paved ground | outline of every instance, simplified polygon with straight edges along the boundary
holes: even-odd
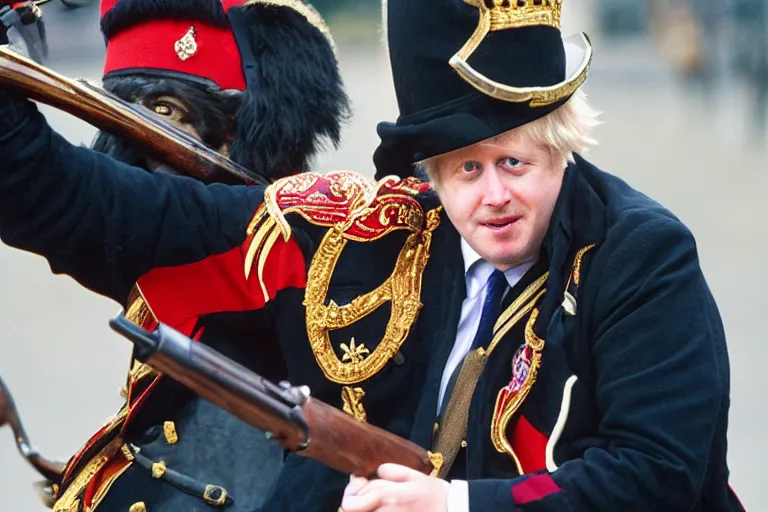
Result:
[[[751,511],[768,510],[768,490],[762,480],[768,469],[764,455],[768,450],[764,427],[768,419],[768,409],[764,391],[768,386],[766,329],[761,312],[767,309],[768,265],[763,261],[768,247],[768,208],[764,198],[768,183],[768,141],[750,144],[741,117],[746,110],[741,89],[731,83],[705,107],[676,83],[643,41],[611,43],[596,38],[596,61],[587,89],[595,106],[604,112],[605,124],[598,129],[599,145],[589,157],[608,171],[614,172],[672,209],[695,231],[706,276],[717,298],[729,334],[732,374],[730,454],[734,485]],[[128,344],[108,330],[106,320],[119,311],[117,305],[83,291],[69,278],[52,276],[43,259],[0,246],[0,330],[3,334],[0,374],[14,391],[31,436],[46,454],[67,458],[121,403],[118,392],[127,368]],[[375,122],[396,118],[396,108],[385,54],[380,47],[348,43],[340,45],[343,72],[355,104],[355,118],[346,131],[342,149],[325,154],[317,163],[317,169],[344,168],[371,172],[371,154],[376,145]],[[59,4],[44,7],[52,44],[50,66],[65,74],[99,79],[103,48],[96,29],[97,10],[64,11]],[[3,499],[2,511],[39,511],[30,484],[37,476],[15,455],[10,431],[0,431],[0,495]],[[88,144],[95,132],[90,126],[47,108],[52,123],[73,142]]]

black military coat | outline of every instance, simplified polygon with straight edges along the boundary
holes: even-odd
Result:
[[[657,203],[577,156],[575,164],[569,166],[542,252],[548,272],[545,295],[534,305],[539,316],[514,326],[490,355],[473,397],[465,449],[450,476],[468,480],[471,511],[620,511],[677,510],[716,511],[744,510],[727,483],[726,432],[729,403],[729,368],[724,333],[718,310],[701,271],[693,235],[678,219]],[[412,437],[426,446],[433,435],[436,393],[433,387],[423,397]],[[435,347],[428,384],[437,385],[453,341]],[[542,273],[541,265],[530,270],[525,286]]]

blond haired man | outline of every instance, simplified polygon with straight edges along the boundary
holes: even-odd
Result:
[[[346,512],[394,512],[731,511],[744,510],[727,483],[726,434],[729,399],[728,359],[722,323],[700,268],[693,236],[670,212],[615,177],[600,171],[577,154],[595,143],[591,132],[598,119],[581,89],[593,51],[585,35],[562,40],[559,29],[561,1],[523,2],[428,0],[388,0],[388,40],[400,110],[398,122],[379,125],[382,142],[374,158],[380,170],[405,169],[414,161],[425,171],[459,239],[466,291],[452,336],[437,345],[411,437],[445,457],[437,480],[393,464],[380,467],[377,480],[352,477],[340,509]]]

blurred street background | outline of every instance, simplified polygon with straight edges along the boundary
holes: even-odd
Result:
[[[600,145],[586,156],[605,170],[617,174],[676,213],[696,235],[705,274],[721,309],[729,340],[732,394],[729,454],[733,486],[750,512],[768,512],[768,487],[763,480],[768,474],[768,397],[768,332],[763,314],[768,315],[768,205],[765,200],[768,183],[768,0],[565,0],[563,33],[587,32],[595,46],[593,69],[586,87],[593,105],[603,112],[604,124],[596,130]],[[107,328],[107,320],[118,312],[119,306],[83,290],[69,278],[52,276],[43,259],[0,246],[0,373],[13,392],[32,440],[46,455],[66,460],[122,403],[117,389],[123,384],[128,366],[129,344]],[[371,155],[378,142],[374,127],[381,120],[396,120],[397,112],[376,0],[322,0],[314,3],[328,18],[337,41],[343,74],[354,105],[354,116],[344,134],[343,146],[337,151],[331,148],[316,162],[316,170],[351,169],[372,175]],[[42,7],[50,49],[47,65],[68,76],[100,80],[104,48],[98,29],[98,2],[70,11],[56,0]],[[17,456],[9,428],[0,430],[0,512],[42,511],[31,486],[38,476]],[[44,106],[52,124],[72,142],[89,145],[96,130],[84,123]]]

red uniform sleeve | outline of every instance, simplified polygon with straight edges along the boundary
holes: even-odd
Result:
[[[260,309],[281,290],[288,288],[304,288],[306,283],[306,268],[303,254],[293,236],[286,241],[279,237],[269,252],[261,279],[255,272],[246,277],[244,266],[250,238],[245,243],[226,252],[208,257],[198,262],[183,265],[155,268],[138,280],[138,285],[153,314],[167,324],[183,332],[190,332],[199,317],[206,314],[229,311],[244,311]]]

